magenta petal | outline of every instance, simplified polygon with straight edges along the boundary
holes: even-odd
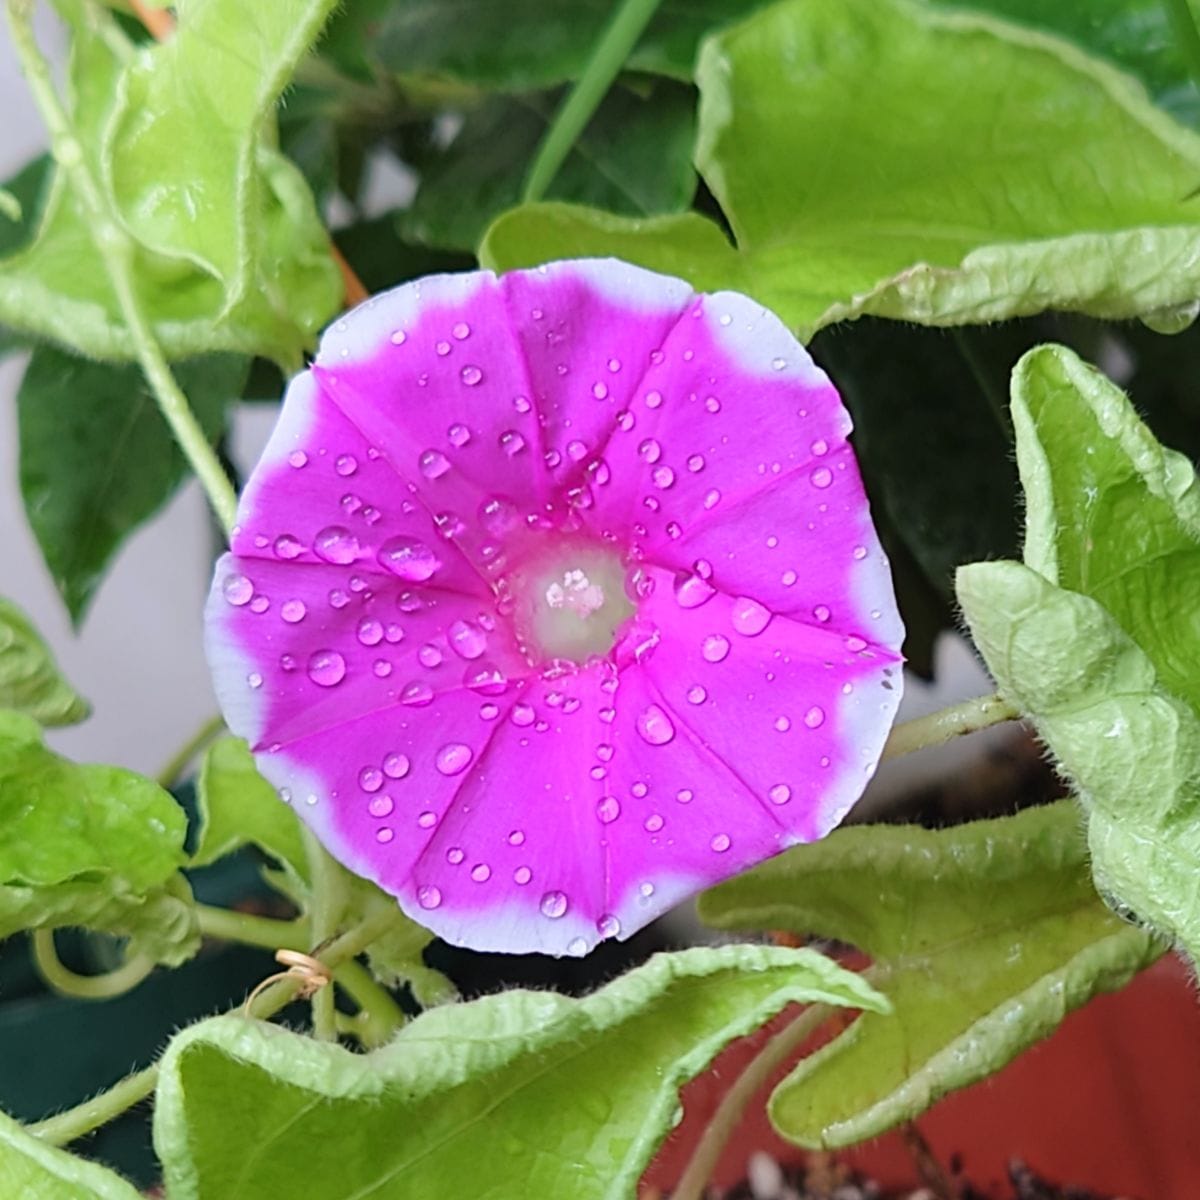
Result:
[[[741,295],[694,296],[684,283],[612,261],[583,261],[496,277],[486,273],[430,278],[372,299],[329,330],[313,368],[291,384],[279,425],[243,496],[231,551],[218,565],[207,615],[209,655],[229,727],[252,742],[260,768],[341,860],[393,893],[410,915],[450,941],[483,949],[582,954],[604,937],[627,937],[670,904],[791,844],[820,837],[840,820],[870,778],[899,700],[901,626],[847,435],[851,424],[831,384],[773,316]]]

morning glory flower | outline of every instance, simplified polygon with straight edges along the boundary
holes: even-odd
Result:
[[[242,496],[230,551],[218,563],[207,611],[207,645],[221,706],[233,731],[249,740],[260,769],[342,863],[394,894],[407,913],[450,942],[480,949],[582,955],[606,937],[626,937],[681,899],[790,846],[822,837],[844,817],[872,774],[899,701],[902,625],[851,447],[849,418],[830,382],[774,315],[738,293],[695,294],[686,283],[612,260],[579,260],[496,277],[488,272],[431,277],[373,297],[327,331],[314,364],[290,384],[278,425]]]

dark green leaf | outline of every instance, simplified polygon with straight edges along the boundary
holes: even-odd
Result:
[[[942,1095],[988,1076],[1056,1027],[1066,1013],[1099,992],[1117,989],[1164,949],[1146,932],[1124,925],[1107,910],[1092,888],[1077,812],[1069,801],[1008,817],[935,831],[903,826],[842,827],[821,842],[800,846],[704,894],[699,903],[702,918],[723,929],[784,929],[853,943],[873,957],[865,976],[892,1001],[891,1015],[866,1014],[807,1059],[776,1089],[769,1104],[772,1121],[783,1136],[810,1147],[847,1145],[876,1135],[920,1113]]]
[[[642,96],[622,87],[610,90],[548,189],[551,198],[596,205],[621,214],[646,215],[679,211],[689,204],[697,182],[691,162],[694,136],[694,91],[663,79]],[[549,93],[512,98],[495,98],[466,116],[465,124],[445,154],[436,160],[424,176],[403,228],[415,240],[442,247],[472,250],[492,218],[519,201],[526,171],[558,106],[559,98]]]
[[[21,712],[46,726],[69,725],[84,720],[91,712],[91,706],[75,692],[60,674],[51,651],[21,610],[10,601],[0,597],[0,707]]]
[[[188,468],[137,366],[89,362],[45,345],[35,350],[18,392],[21,488],[28,516],[52,575],[76,624],[80,621],[112,557],[125,538],[169,499],[185,476]],[[206,434],[215,442],[223,429],[226,408],[240,393],[248,366],[246,359],[230,355],[215,355],[176,364],[176,376]]]
[[[304,1193],[330,1200],[386,1200],[483,1195],[609,1200],[629,1196],[678,1109],[678,1086],[704,1068],[724,1043],[751,1030],[795,1000],[879,1009],[882,1002],[860,979],[813,952],[730,945],[661,955],[582,1001],[547,992],[511,991],[429,1011],[406,1026],[388,1046],[364,1056],[243,1018],[216,1018],[177,1035],[164,1059],[155,1114],[155,1142],[172,1200],[248,1200]]]

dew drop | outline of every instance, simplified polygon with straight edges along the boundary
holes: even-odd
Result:
[[[526,885],[532,880],[532,872],[530,868],[526,866],[521,866],[516,869],[513,874],[514,882],[522,886]]]
[[[297,599],[291,599],[283,603],[280,610],[281,618],[289,624],[295,624],[304,619],[307,611],[304,601]]]
[[[288,454],[288,462],[294,468],[299,469],[304,467],[308,461],[308,456],[303,450],[295,450]]]
[[[408,339],[404,330],[395,330],[390,336],[390,341],[395,345],[402,345]]]
[[[730,650],[730,642],[723,636],[716,633],[705,638],[702,644],[701,651],[705,660],[711,663],[719,663],[726,658]]]
[[[813,610],[813,614],[816,620],[822,623],[827,623],[831,617],[831,611],[826,605],[817,605]]]
[[[715,489],[711,489],[705,494],[703,502],[705,509],[710,510],[718,504],[721,498],[721,494],[719,490]]]
[[[860,561],[866,558],[867,554],[867,549],[862,546],[855,546],[852,552],[852,556],[856,561]]]
[[[383,638],[384,633],[382,623],[376,619],[368,617],[363,619],[359,622],[356,633],[358,641],[365,646],[376,646]]]
[[[247,683],[250,688],[256,690],[262,686],[263,682],[263,676],[257,672],[252,672],[247,677]]]
[[[600,800],[596,806],[596,816],[602,824],[611,824],[619,817],[621,809],[618,799],[610,794]]]
[[[683,788],[678,790],[675,797],[678,802],[682,804],[688,804],[694,799],[694,792],[688,788]]]
[[[598,400],[603,400],[608,398],[609,392],[607,385],[602,382],[596,382],[592,388],[592,395]]]
[[[436,909],[441,903],[442,898],[440,890],[436,886],[428,885],[419,888],[417,894],[418,903],[422,909],[429,910]]]
[[[441,565],[440,561],[429,547],[414,538],[398,536],[387,540],[379,549],[377,557],[381,565],[402,579],[412,582],[422,582],[431,578]]]
[[[506,839],[510,845],[517,846],[523,845],[526,839],[524,832],[520,830],[512,830]]]
[[[414,680],[404,687],[400,696],[400,702],[411,707],[425,707],[433,701],[433,693],[431,687],[422,681]]]
[[[811,451],[814,456],[821,457],[828,453],[829,447],[825,439],[820,438],[813,441],[811,445]]]
[[[771,365],[773,370],[780,371],[786,367],[786,360],[778,356],[777,358],[773,359]]]
[[[296,671],[297,663],[293,655],[284,653],[280,658],[279,663],[281,670],[290,673]]]
[[[470,336],[471,331],[469,325],[464,322],[457,322],[452,329],[452,335],[457,340],[464,340]]]
[[[527,703],[519,702],[512,707],[510,718],[513,724],[519,727],[527,727],[533,724],[536,717],[535,709]]]
[[[393,668],[392,663],[385,659],[378,659],[374,661],[372,669],[376,677],[381,678],[385,678],[391,675]]]
[[[715,593],[715,588],[703,577],[695,573],[681,573],[676,576],[674,584],[674,596],[680,607],[686,609],[698,608],[710,599]]]
[[[450,469],[451,464],[445,455],[434,449],[427,449],[419,456],[418,463],[420,472],[426,479],[435,480],[445,475]]]
[[[425,643],[418,652],[418,661],[425,667],[431,669],[438,667],[443,661],[443,655],[440,649],[433,643]]]
[[[274,552],[279,559],[292,560],[299,556],[304,550],[303,544],[291,534],[283,534],[276,538],[273,545]]]
[[[385,757],[383,764],[384,773],[391,779],[399,780],[407,776],[411,768],[410,760],[406,755],[399,753],[391,753]]]
[[[849,635],[845,641],[846,649],[852,653],[859,653],[866,649],[868,644],[862,637],[855,635]]]
[[[619,920],[615,915],[609,914],[604,914],[598,919],[596,927],[602,938],[612,938],[618,936],[621,931],[621,925]]]
[[[473,387],[479,384],[483,379],[483,372],[477,365],[469,364],[461,368],[460,377],[464,385]]]
[[[715,414],[721,411],[721,405],[719,400],[714,396],[708,396],[704,402],[704,407],[708,413]]]
[[[365,791],[372,793],[379,791],[383,784],[383,772],[376,767],[366,766],[360,771],[358,779],[360,787]]]
[[[436,825],[437,818],[434,812],[426,810],[420,813],[417,818],[417,826],[423,829],[429,829]]]
[[[616,421],[617,428],[622,432],[628,432],[632,430],[636,422],[633,414],[627,410],[623,410],[617,414]]]
[[[644,820],[644,827],[647,832],[655,833],[660,831],[664,825],[664,818],[659,814],[652,814]]]
[[[391,797],[386,795],[374,796],[368,803],[368,811],[371,816],[378,818],[384,818],[390,815],[394,809],[394,803]]]
[[[465,851],[459,847],[451,847],[447,849],[445,857],[448,863],[456,866],[461,864],[465,858]]]
[[[764,630],[772,619],[772,612],[759,602],[749,597],[738,597],[731,608],[731,622],[735,631],[744,636],[756,636]]]
[[[707,690],[702,686],[697,684],[690,687],[686,695],[688,702],[694,705],[699,705],[704,703],[707,698]]]
[[[449,341],[441,340],[435,343],[435,350],[439,357],[443,357],[448,356],[452,348]]]
[[[810,475],[810,479],[814,487],[821,489],[827,488],[831,485],[833,478],[832,473],[828,467],[821,466],[815,469]]]
[[[355,474],[358,469],[358,463],[356,458],[352,455],[346,454],[338,457],[335,462],[335,470],[338,475],[343,477],[347,477]]]
[[[777,718],[774,722],[774,728],[779,732],[788,732],[791,727],[791,720],[785,715]]]
[[[473,881],[477,883],[483,883],[490,879],[492,873],[490,867],[486,864],[480,863],[472,867],[470,874]]]
[[[568,897],[562,891],[550,891],[543,895],[540,902],[540,910],[544,916],[553,919],[561,918],[568,911]]]
[[[794,570],[789,569],[784,572],[781,577],[781,581],[784,586],[791,587],[797,582],[798,576]]]
[[[452,649],[463,658],[467,660],[477,659],[485,652],[487,645],[487,636],[481,628],[471,622],[459,619],[453,622],[448,629],[448,638]]]
[[[670,488],[675,483],[675,473],[671,467],[663,465],[655,468],[652,474],[652,480],[656,487],[664,490]]]
[[[705,460],[703,455],[697,454],[688,456],[687,463],[688,470],[693,473],[697,473],[703,470],[705,466]]]
[[[336,686],[346,675],[346,663],[342,655],[335,650],[318,650],[312,654],[308,661],[307,672],[310,679],[319,686],[326,687]]]
[[[645,741],[652,745],[662,745],[670,742],[675,736],[675,728],[668,714],[658,705],[651,704],[637,718],[635,724],[638,732]]]
[[[510,430],[501,434],[499,440],[500,447],[509,458],[515,457],[525,449],[526,443],[522,435],[516,431]]]
[[[638,453],[642,460],[650,464],[654,464],[658,462],[661,457],[662,451],[661,446],[658,441],[652,438],[647,438],[638,446]]]
[[[253,585],[250,579],[241,574],[231,574],[224,581],[222,590],[226,600],[231,606],[240,607],[246,605],[253,596]]]
[[[442,775],[449,776],[456,776],[466,769],[473,757],[473,752],[470,747],[462,743],[448,743],[440,749],[435,757],[435,766]]]
[[[787,803],[790,799],[792,794],[791,789],[787,784],[780,783],[771,787],[768,792],[768,796],[772,803],[779,805]]]
[[[805,713],[804,722],[807,727],[813,729],[820,727],[824,723],[825,717],[825,711],[819,706],[813,706]]]
[[[729,835],[722,833],[716,835],[711,839],[710,844],[711,849],[718,853],[723,853],[730,848],[731,842]]]
[[[453,446],[460,448],[468,444],[471,439],[471,433],[468,427],[462,424],[455,424],[450,426],[447,432],[448,439]]]

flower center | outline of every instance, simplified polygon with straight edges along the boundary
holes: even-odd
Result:
[[[596,656],[605,656],[612,650],[618,630],[637,611],[625,588],[626,570],[619,555],[611,549],[585,541],[573,540],[542,548],[510,577],[514,625],[527,654],[535,661],[568,660],[580,663]]]

